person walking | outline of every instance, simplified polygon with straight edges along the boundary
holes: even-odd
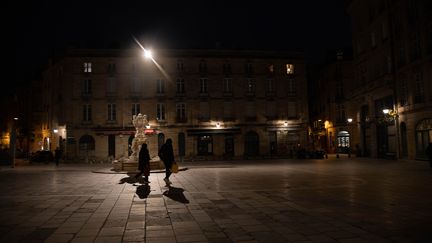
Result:
[[[62,150],[58,147],[55,149],[55,153],[54,157],[56,166],[60,165],[59,164],[59,160],[61,159],[62,154]]]
[[[428,156],[429,161],[431,169],[432,167],[432,142],[429,142],[429,143],[425,151],[427,156]]]
[[[142,175],[144,174],[145,178],[145,183],[149,183],[150,165],[150,158],[149,151],[147,147],[147,144],[143,143],[139,152],[139,156],[138,161],[139,163],[138,168],[140,172],[134,176],[137,179]]]
[[[164,144],[163,144],[158,153],[158,154],[160,158],[163,162],[165,167],[165,173],[166,175],[164,179],[165,183],[168,185],[172,184],[169,178],[172,172],[171,173],[171,168],[173,164],[175,162],[172,144],[172,139],[168,138]]]

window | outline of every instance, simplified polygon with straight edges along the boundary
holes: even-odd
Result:
[[[275,92],[274,81],[275,80],[270,78],[268,79],[267,80],[267,88],[266,86],[267,90],[266,88],[267,93],[271,93]]]
[[[208,79],[206,78],[200,78],[200,93],[203,94],[207,94],[208,92]]]
[[[408,90],[407,81],[405,78],[399,81],[399,94],[400,104],[401,106],[405,106],[408,105],[407,96],[408,98]]]
[[[107,80],[107,86],[106,84],[107,92],[108,93],[115,93],[116,91],[116,79],[113,77],[109,77]]]
[[[89,104],[84,104],[83,107],[83,121],[91,121],[92,119],[92,112],[91,105]]]
[[[223,67],[223,74],[227,75],[231,74],[232,70],[231,69],[231,64],[229,63],[224,63],[222,69]]]
[[[232,79],[230,78],[224,78],[223,81],[223,87],[224,93],[232,93]]]
[[[200,108],[199,113],[200,111],[199,118],[200,120],[204,120],[206,121],[210,119],[210,115],[209,104],[208,102],[200,102]]]
[[[296,118],[297,116],[296,102],[288,102],[288,118]]]
[[[248,94],[254,94],[255,92],[256,87],[255,80],[251,78],[249,78],[245,81],[247,81],[247,90]]]
[[[296,84],[295,79],[288,79],[287,87],[287,91],[288,95],[292,96],[296,94]]]
[[[277,108],[276,102],[272,101],[268,101],[266,104],[266,115],[269,119],[273,119],[276,118],[276,106]]]
[[[254,71],[252,63],[248,62],[247,64],[246,62],[245,69],[246,74],[247,74],[249,75],[254,73]]]
[[[140,104],[138,103],[133,103],[132,106],[132,116],[134,115],[138,115],[140,112]]]
[[[89,79],[85,79],[83,82],[83,94],[88,95],[92,93],[92,81]]]
[[[163,79],[158,79],[157,82],[157,94],[163,94],[165,93],[164,89],[165,89],[164,85],[165,83]]]
[[[87,73],[91,73],[92,71],[92,63],[90,62],[84,62],[83,67],[84,65],[84,72]]]
[[[245,116],[246,114],[246,119],[254,119],[256,118],[256,114],[255,103],[253,102],[247,102],[246,105],[245,109],[246,113]]]
[[[286,64],[286,73],[289,74],[294,74],[294,65],[292,64]]]
[[[140,89],[140,82],[138,78],[136,77],[132,78],[131,92],[132,91],[134,93],[139,93]]]
[[[274,72],[274,66],[275,65],[271,64],[267,66],[267,71],[269,74],[273,74]]]
[[[107,115],[108,121],[116,121],[116,104],[112,103],[108,104],[108,113]]]
[[[202,73],[206,73],[207,71],[207,64],[205,60],[201,60],[201,62],[199,64],[199,72]]]
[[[182,72],[184,71],[184,65],[182,60],[178,60],[177,63],[177,71]]]
[[[176,118],[177,122],[185,122],[186,120],[186,105],[183,103],[180,103],[176,104]]]
[[[223,116],[224,120],[232,120],[233,118],[233,102],[227,101],[226,100],[223,104]]]
[[[415,91],[414,102],[416,103],[420,103],[424,102],[425,99],[424,94],[424,87],[423,76],[421,71],[417,71],[415,74]]]
[[[163,103],[158,103],[157,106],[157,114],[156,119],[159,121],[164,121],[165,119],[165,104]]]
[[[184,94],[185,92],[185,82],[183,78],[178,78],[176,81],[176,93],[179,94]]]
[[[108,73],[111,77],[112,76],[115,74],[116,70],[116,65],[115,63],[111,63],[109,64],[108,65]]]
[[[341,123],[345,123],[346,121],[345,114],[344,105],[338,104],[336,106],[336,122]]]

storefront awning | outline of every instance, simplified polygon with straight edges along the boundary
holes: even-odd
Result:
[[[192,135],[197,135],[216,134],[228,134],[241,133],[240,128],[197,128],[195,129],[189,129],[187,130],[187,134],[191,136]]]

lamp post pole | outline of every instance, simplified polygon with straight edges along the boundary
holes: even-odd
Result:
[[[11,162],[11,167],[13,168],[15,167],[16,149],[16,124],[15,124],[18,119],[18,118],[15,117],[13,120],[11,130],[10,142]]]

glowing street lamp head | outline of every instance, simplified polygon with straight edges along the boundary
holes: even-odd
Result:
[[[384,115],[385,114],[389,114],[390,110],[391,109],[386,108],[384,109],[383,110]]]
[[[148,59],[152,59],[152,52],[149,50],[144,50],[144,54],[143,52],[144,57]]]

